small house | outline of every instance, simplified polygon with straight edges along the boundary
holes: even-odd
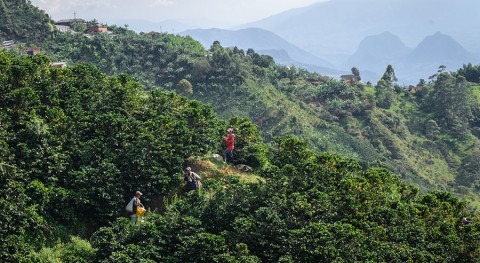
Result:
[[[108,32],[108,28],[104,26],[96,25],[94,26],[92,26],[88,28],[85,32],[85,34],[93,35],[97,33]]]
[[[358,76],[352,74],[350,75],[342,75],[341,78],[342,81],[351,85],[359,81],[360,80]]]
[[[22,48],[21,50],[24,52],[28,55],[33,55],[41,53],[41,49],[37,47],[30,47],[28,48]]]

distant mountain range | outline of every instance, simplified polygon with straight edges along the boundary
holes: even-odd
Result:
[[[414,48],[408,48],[399,37],[389,32],[384,32],[380,34],[366,37],[362,40],[357,50],[341,65],[336,66],[303,50],[269,31],[255,28],[237,30],[207,29],[188,30],[180,33],[182,35],[188,35],[199,41],[207,48],[216,40],[226,47],[236,46],[245,50],[251,48],[262,54],[267,54],[273,57],[277,63],[305,68],[327,76],[338,77],[343,74],[348,74],[351,67],[356,67],[360,70],[363,81],[377,82],[389,63],[394,67],[400,84],[416,84],[421,78],[426,79],[431,75],[435,73],[440,65],[446,65],[448,70],[455,70],[470,62],[475,64],[480,62],[479,57],[469,52],[451,37],[439,32],[427,37]]]
[[[436,72],[440,65],[445,65],[451,72],[468,63],[480,64],[479,56],[480,52],[480,17],[477,13],[480,8],[480,1],[472,0],[461,0],[457,1],[443,0],[330,0],[302,8],[293,9],[258,21],[239,26],[232,30],[208,29],[188,30],[180,33],[190,35],[207,46],[217,39],[224,46],[237,46],[244,49],[252,48],[261,53],[271,55],[279,64],[291,64],[327,75],[339,76],[349,72],[352,67],[357,67],[362,75],[362,80],[376,82],[383,73],[389,63],[393,65],[400,83],[416,84],[420,78],[425,79]]]
[[[393,65],[400,83],[415,84],[421,78],[426,78],[435,73],[440,65],[446,65],[448,70],[455,70],[467,63],[480,64],[480,17],[477,13],[480,9],[480,1],[476,0],[343,0],[330,0],[305,7],[294,9],[228,30],[224,29],[196,29],[192,26],[173,21],[145,25],[145,21],[129,21],[130,27],[137,31],[146,31],[147,26],[153,30],[192,36],[208,48],[217,39],[224,47],[235,46],[244,49],[252,48],[258,53],[271,55],[277,63],[302,67],[326,75],[336,77],[349,73],[352,67],[357,67],[361,72],[362,80],[376,82],[383,73],[388,63]]]
[[[294,65],[314,71],[321,71],[323,74],[335,76],[343,72],[336,70],[333,64],[310,53],[298,47],[269,31],[258,28],[248,28],[233,31],[221,29],[202,29],[188,30],[178,33],[181,35],[188,35],[197,40],[208,49],[214,41],[219,41],[223,47],[237,47],[246,50],[250,48],[254,49],[257,53],[269,55],[273,57],[277,63],[287,65]]]
[[[400,83],[405,82],[404,84],[415,84],[421,78],[426,79],[437,71],[439,66],[443,65],[447,66],[447,70],[453,71],[470,62],[480,62],[479,57],[467,51],[455,40],[451,37],[439,32],[427,37],[422,41],[413,49],[406,47],[404,43],[396,36],[388,32],[377,35],[366,37],[360,44],[357,50],[346,62],[342,64],[341,68],[346,68],[354,66],[360,69],[371,71],[380,74],[386,69],[386,65],[391,64],[394,68]],[[376,80],[369,79],[371,82]]]
[[[343,60],[334,61],[343,54],[348,56],[354,52],[359,44],[366,36],[375,35],[385,32],[390,32],[398,36],[405,42],[407,46],[414,47],[427,36],[439,31],[451,36],[469,50],[478,52],[480,48],[480,17],[477,13],[480,9],[480,1],[474,0],[424,0],[420,1],[416,0],[332,0],[305,7],[291,10],[251,23],[239,26],[235,29],[254,27],[262,28],[273,32],[281,37],[307,51],[336,63]]]

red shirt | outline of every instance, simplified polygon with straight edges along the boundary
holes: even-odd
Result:
[[[233,133],[227,135],[223,138],[226,143],[227,147],[227,150],[232,151],[234,150],[234,146],[235,136]]]

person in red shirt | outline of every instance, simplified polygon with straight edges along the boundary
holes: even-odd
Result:
[[[224,152],[224,161],[227,162],[227,158],[232,159],[233,157],[234,144],[235,140],[235,136],[232,128],[228,128],[227,130],[227,134],[223,139],[226,144],[226,149]]]

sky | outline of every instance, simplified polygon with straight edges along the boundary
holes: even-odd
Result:
[[[147,20],[153,22],[161,22],[167,20],[173,20],[187,24],[191,24],[200,27],[212,27],[225,28],[259,20],[290,9],[307,6],[317,2],[328,1],[326,0],[133,0],[30,0],[33,5],[38,7],[43,10],[55,20],[74,18],[74,13],[77,18],[82,18],[86,20],[91,20],[95,19],[100,22],[110,24],[123,20],[127,21],[137,19]]]

